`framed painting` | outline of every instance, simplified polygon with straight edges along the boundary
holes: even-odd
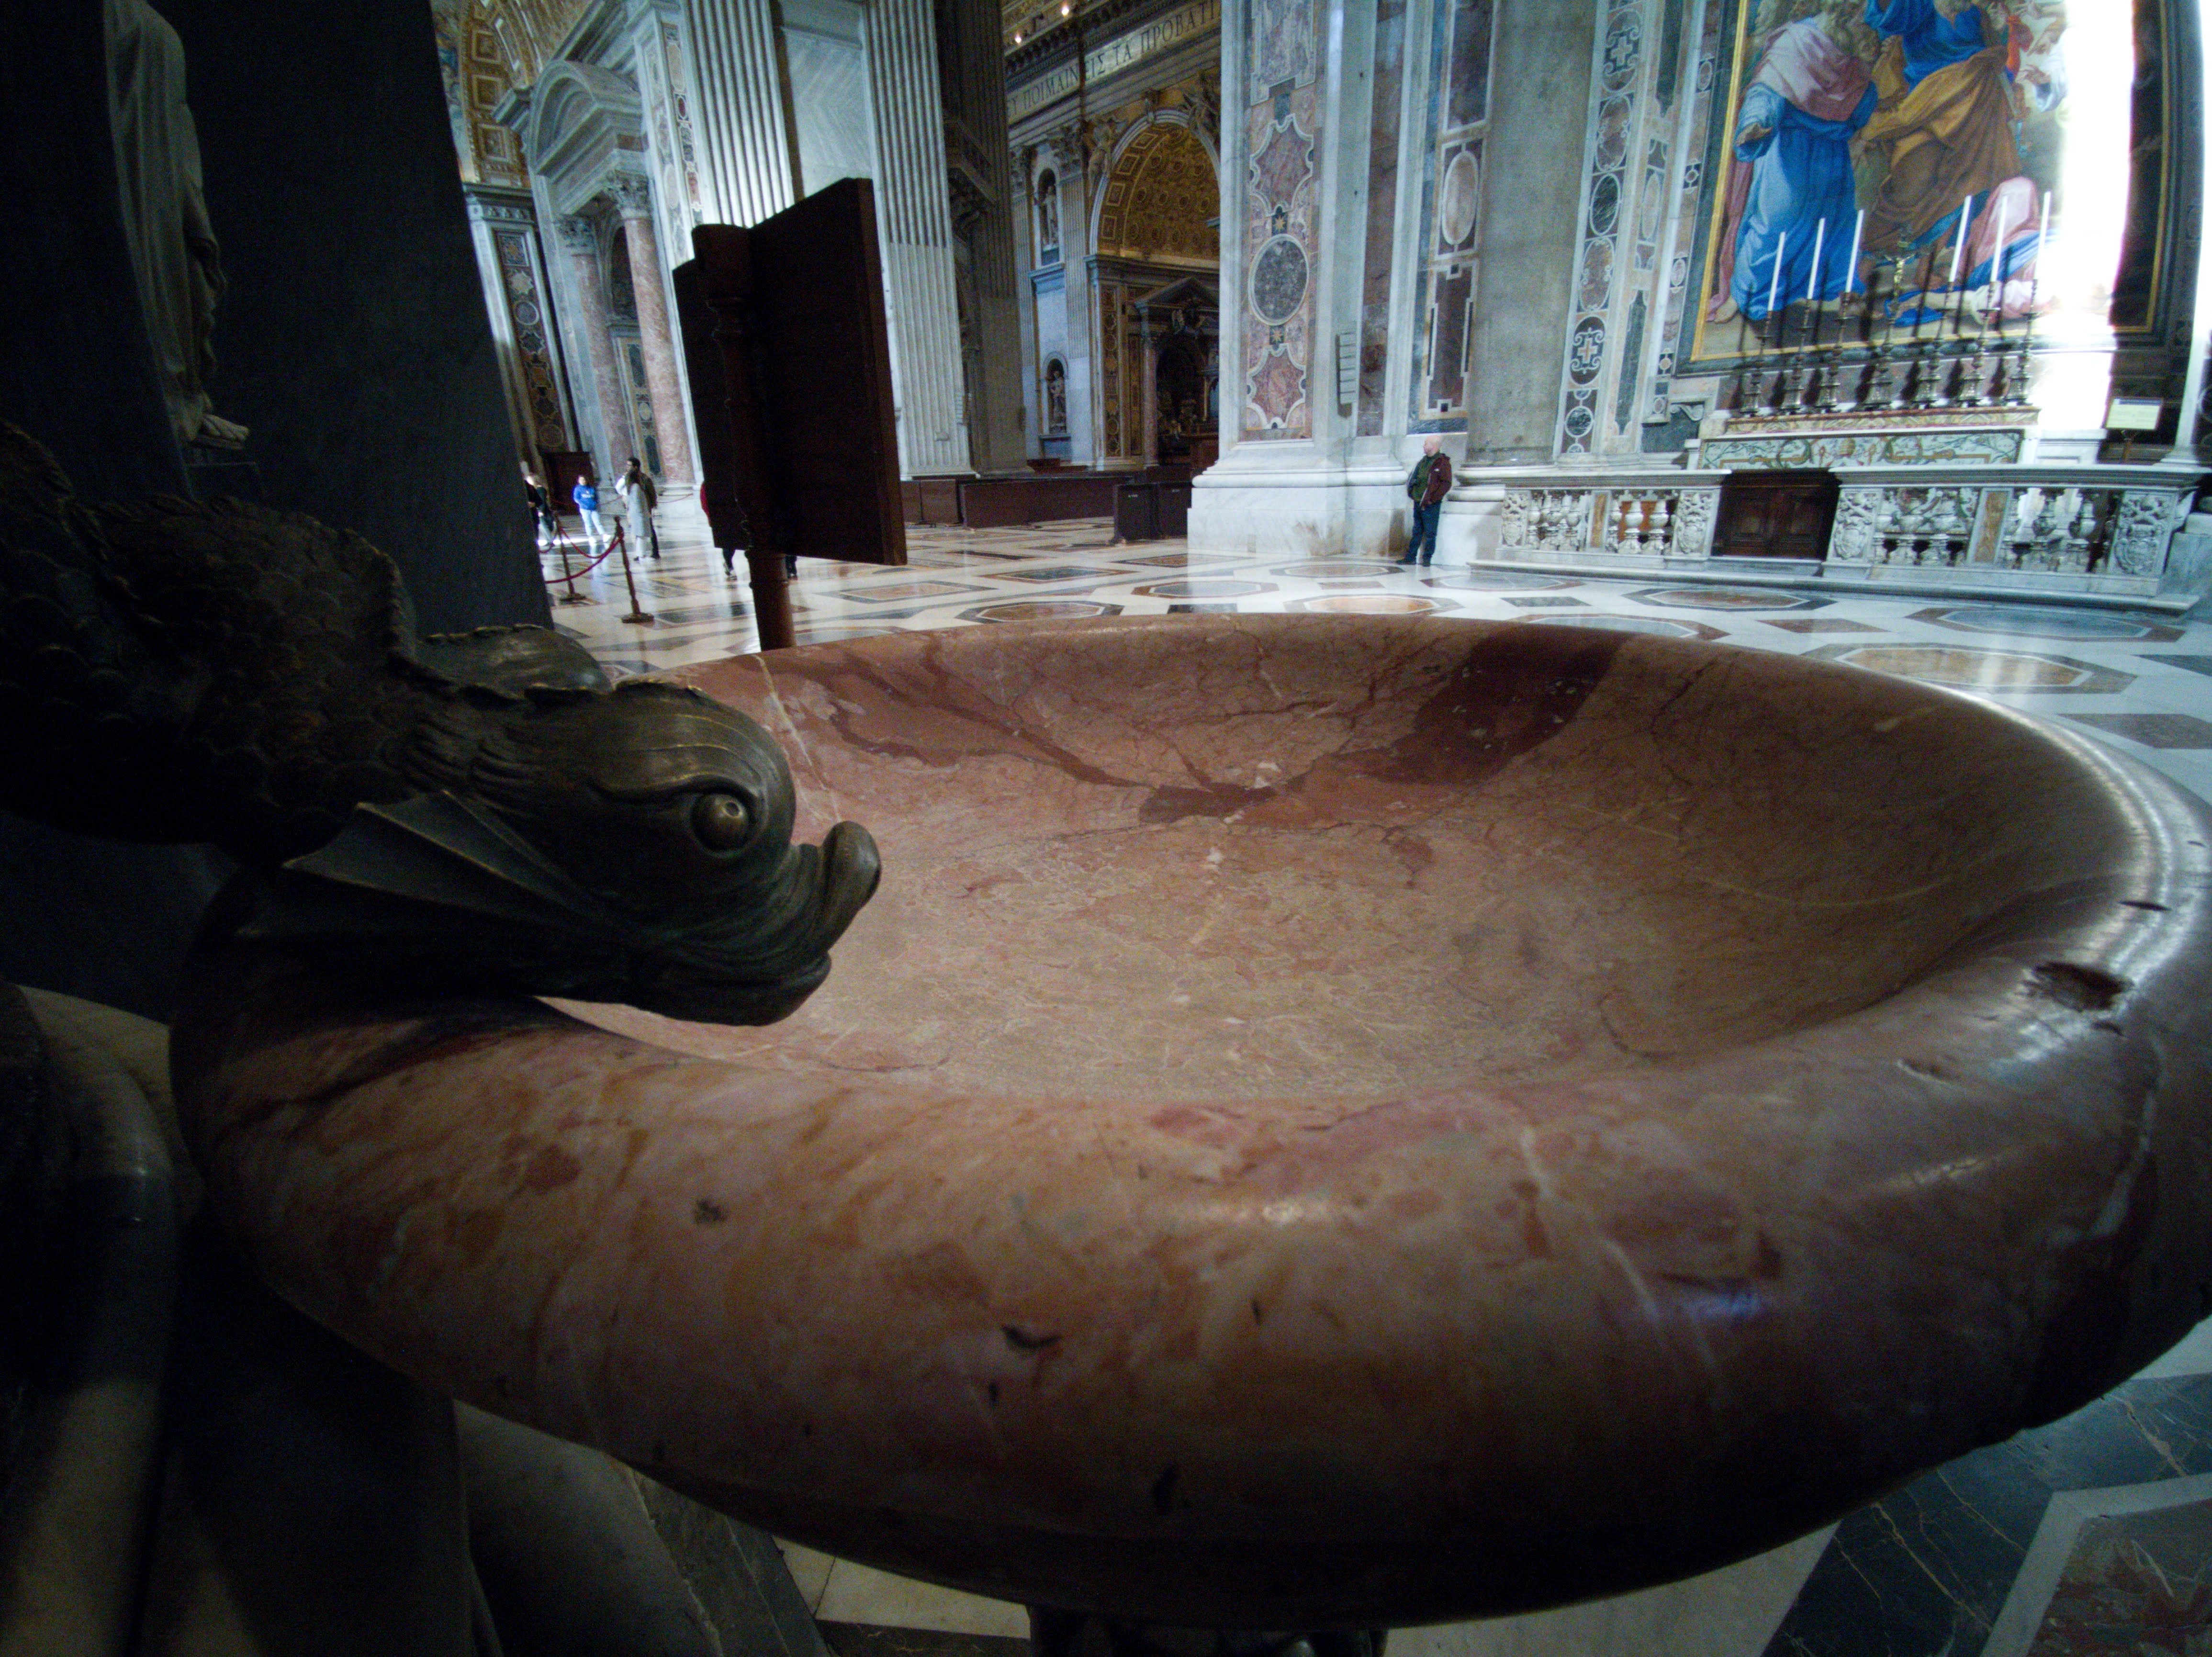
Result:
[[[1705,161],[1685,373],[1727,371],[1760,354],[1901,340],[1915,330],[1970,331],[2060,313],[2128,332],[2155,326],[2172,228],[2172,108],[2166,0],[2094,6],[2060,0],[1719,0],[1726,7],[1719,110]],[[2125,197],[2107,186],[2116,174],[2129,179]]]

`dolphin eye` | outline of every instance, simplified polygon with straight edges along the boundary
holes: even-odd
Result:
[[[695,835],[708,849],[719,852],[734,849],[745,841],[750,828],[750,815],[744,800],[732,793],[716,792],[701,795],[691,808],[690,822]]]

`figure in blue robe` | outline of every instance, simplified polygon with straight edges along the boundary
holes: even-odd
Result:
[[[1902,66],[1907,89],[1917,88],[1929,74],[1975,56],[1987,46],[1983,13],[1978,5],[1963,7],[1955,17],[1946,18],[1933,0],[1866,0],[1866,21],[1884,37],[1896,37],[1903,49]]]
[[[1778,32],[1746,91],[1735,129],[1734,155],[1741,167],[1730,193],[1744,192],[1728,292],[1739,310],[1755,322],[1765,319],[1780,266],[1778,310],[1813,294],[1821,301],[1836,299],[1853,283],[1850,250],[1858,209],[1850,138],[1873,115],[1878,97],[1867,68],[1821,30],[1818,20],[1807,17]],[[1821,243],[1820,272],[1814,282],[1815,241]]]

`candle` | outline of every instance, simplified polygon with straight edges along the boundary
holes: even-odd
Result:
[[[1826,217],[1816,225],[1816,236],[1812,261],[1812,273],[1808,283],[1807,301],[1808,305],[1818,304],[1822,283],[1821,260],[1825,242]]]
[[[2037,237],[2034,281],[2039,283],[2041,264],[2046,244],[2051,199],[2051,191],[2046,190],[2043,196]]]
[[[1857,213],[1847,268],[1845,292],[1853,291],[1856,285],[1857,267],[1862,246],[1863,225],[1866,215],[1862,208]]]
[[[1970,194],[1962,203],[1959,229],[1954,238],[1954,247],[1948,286],[1955,288],[1960,279],[1966,236],[1971,224],[1972,197]]]
[[[1996,304],[2002,308],[2004,274],[2005,240],[2008,203],[2001,200],[1997,203],[1990,284],[1993,291]]]
[[[1770,318],[1776,310],[1778,300],[1783,266],[1789,238],[1786,228],[1781,234],[1777,248],[1766,313]]]

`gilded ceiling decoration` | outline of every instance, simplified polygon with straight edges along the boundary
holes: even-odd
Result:
[[[1100,251],[1141,258],[1218,262],[1219,191],[1214,162],[1200,141],[1186,125],[1159,121],[1138,135],[1116,163],[1107,184],[1099,234]]]

